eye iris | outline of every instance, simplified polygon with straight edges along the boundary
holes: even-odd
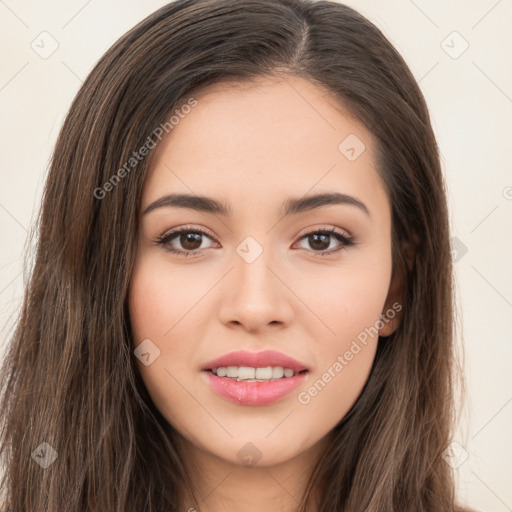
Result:
[[[201,234],[197,233],[192,233],[188,232],[180,235],[180,242],[185,250],[193,250],[199,248],[201,244]],[[189,245],[189,242],[192,243],[192,246]]]
[[[312,239],[314,240],[312,244],[310,243],[311,247],[314,248],[321,250],[325,249],[329,247],[329,243],[328,238],[329,240],[330,235],[324,234],[314,234],[310,235],[310,240]],[[317,246],[318,238],[322,238],[323,240],[324,241],[320,242],[320,247]],[[322,243],[324,246],[327,239],[327,245],[323,247]]]

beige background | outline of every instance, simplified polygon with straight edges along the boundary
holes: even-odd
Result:
[[[512,442],[510,434],[512,423],[512,336],[509,322],[512,318],[512,101],[512,0],[433,1],[419,0],[352,0],[347,2],[379,26],[406,59],[425,94],[440,147],[449,190],[454,253],[469,399],[449,460],[457,475],[460,497],[474,507],[490,512],[512,511]],[[0,43],[1,53],[0,84],[0,134],[2,161],[0,171],[0,352],[11,331],[22,297],[24,283],[22,258],[27,236],[35,219],[49,160],[60,126],[76,92],[97,60],[117,38],[148,14],[167,2],[162,1],[80,0],[34,2],[21,0],[0,0]]]

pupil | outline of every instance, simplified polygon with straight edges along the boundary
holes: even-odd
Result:
[[[326,246],[325,247],[326,240],[329,236],[330,235],[320,234],[315,234],[310,236],[314,239],[314,243],[310,245],[314,248],[319,249],[323,249],[328,248],[329,244],[328,241]],[[320,238],[320,237],[324,239],[323,242],[320,242],[320,247],[317,246],[318,240],[316,239]]]
[[[190,250],[197,249],[201,244],[201,235],[197,233],[188,233],[186,234],[181,236],[181,242],[182,244],[185,249]],[[188,245],[191,244],[192,246]],[[193,243],[196,242],[195,244]]]

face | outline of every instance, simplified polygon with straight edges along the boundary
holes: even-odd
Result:
[[[273,465],[297,457],[321,443],[357,400],[369,375],[377,345],[378,333],[388,335],[394,323],[380,321],[392,305],[391,208],[376,166],[373,137],[325,91],[301,79],[288,77],[282,80],[262,81],[253,86],[214,85],[196,97],[197,103],[157,146],[143,189],[141,209],[141,213],[137,255],[129,293],[129,306],[138,368],[154,403],[166,419],[187,439],[191,448],[237,465],[247,464],[247,456],[260,466]],[[270,382],[241,382],[204,371],[209,362],[234,351],[258,352],[273,350],[301,362],[308,372]],[[227,211],[208,211],[211,201],[192,208],[192,201],[154,203],[170,193],[209,197],[224,206]],[[331,201],[301,201],[317,194],[331,194]],[[219,392],[214,380],[222,389],[229,389],[230,396]],[[265,368],[269,361],[252,361]]]

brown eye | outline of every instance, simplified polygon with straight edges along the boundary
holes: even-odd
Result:
[[[334,228],[326,229],[312,231],[301,237],[301,240],[306,239],[309,246],[306,250],[311,250],[315,253],[317,253],[322,256],[325,255],[329,255],[336,253],[345,248],[352,246],[356,243],[353,239],[348,237]],[[333,239],[338,241],[338,247],[330,251],[326,251],[329,247]]]
[[[312,234],[308,236],[309,243],[312,248],[318,250],[325,250],[329,248],[331,235],[323,234]]]
[[[201,245],[202,241],[201,239],[202,235],[197,233],[185,232],[179,235],[179,240],[182,247],[186,250],[194,250],[198,249]]]
[[[188,229],[185,228],[173,231],[169,233],[165,234],[156,241],[156,245],[162,245],[164,249],[172,253],[179,254],[183,254],[187,256],[190,254],[201,254],[203,249],[200,249],[204,236],[212,241],[212,237],[202,230],[198,229]]]

